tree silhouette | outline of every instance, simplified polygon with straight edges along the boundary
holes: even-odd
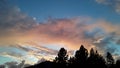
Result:
[[[90,64],[95,64],[96,63],[95,60],[95,53],[93,48],[91,48],[90,51],[90,56],[89,56],[87,61],[89,65]]]
[[[116,63],[116,68],[120,68],[120,60],[117,60]]]
[[[82,64],[86,62],[88,55],[88,50],[86,48],[85,49],[83,45],[81,45],[80,49],[76,51],[75,56],[77,64],[78,63]]]
[[[75,57],[70,57],[68,61],[69,64],[73,64],[75,61]]]
[[[105,58],[104,60],[103,56],[100,55],[96,49],[96,53],[92,47],[90,51],[90,56],[88,58],[88,64],[98,64],[105,65]]]
[[[63,48],[61,48],[58,53],[58,55],[55,59],[54,61],[57,63],[66,63],[67,58],[68,60],[67,50]]]
[[[107,59],[107,64],[114,64],[114,60],[111,54],[112,53],[107,52],[106,61]]]
[[[95,53],[93,48],[91,48],[90,53],[90,57],[94,57]]]
[[[120,68],[120,60],[117,60],[115,65],[114,60],[111,54],[112,53],[107,52],[106,61],[105,60],[102,55],[100,55],[98,51],[93,49],[93,48],[90,49],[90,53],[88,53],[88,50],[82,45],[81,45],[79,50],[76,51],[74,56],[69,58],[68,60],[67,50],[63,48],[60,49],[57,55],[57,56],[53,62],[51,61],[45,61],[35,65],[27,67],[25,68]],[[0,67],[2,67],[1,65]]]

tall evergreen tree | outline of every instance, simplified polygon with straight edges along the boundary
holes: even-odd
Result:
[[[90,56],[88,58],[88,64],[100,64],[105,65],[105,58],[104,60],[103,56],[100,55],[97,50],[95,52],[93,48],[91,48],[90,52]]]
[[[112,53],[107,52],[106,61],[107,59],[107,64],[114,64],[114,60],[111,54]]]
[[[76,51],[75,55],[76,61],[76,62],[85,63],[87,59],[88,55],[88,50],[86,48],[85,49],[83,45],[81,45],[80,49]]]
[[[68,58],[67,51],[66,49],[62,48],[61,48],[58,53],[58,55],[55,59],[55,62],[60,63],[65,63]]]

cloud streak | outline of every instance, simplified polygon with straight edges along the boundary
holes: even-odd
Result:
[[[120,13],[120,0],[94,0],[98,3],[101,4],[106,5],[114,9],[116,13],[117,12],[119,15]]]
[[[20,55],[15,54],[11,53],[7,53],[8,55],[12,55],[18,58],[18,56],[21,57],[23,57],[23,59],[29,56],[32,56],[29,59],[36,57],[37,58],[43,58],[40,56],[44,56],[49,55],[46,58],[52,57],[56,55],[57,51],[51,48],[49,48],[51,45],[56,44],[55,47],[56,48],[60,46],[63,47],[67,48],[69,53],[71,54],[73,51],[74,50],[79,49],[80,45],[83,44],[88,50],[92,47],[94,47],[98,49],[99,50],[103,49],[103,52],[106,51],[106,49],[105,49],[110,43],[115,42],[115,44],[118,44],[119,42],[120,34],[119,30],[120,28],[120,24],[114,24],[104,20],[98,19],[94,19],[91,17],[82,17],[82,16],[70,18],[57,19],[51,18],[47,20],[44,22],[39,22],[41,23],[36,22],[33,18],[23,13],[19,10],[19,8],[11,6],[11,7],[4,5],[3,2],[0,2],[0,4],[3,4],[1,8],[0,6],[0,10],[2,10],[0,13],[0,46],[10,46],[18,48],[24,51],[25,55],[24,58],[22,54]],[[109,51],[114,51],[114,49],[109,49]],[[103,0],[98,3],[102,3],[105,1]],[[96,0],[97,2],[100,0]],[[105,2],[107,2],[106,0]],[[35,58],[34,60],[36,60]],[[115,1],[116,3],[116,0]],[[22,45],[19,45],[20,44]],[[54,46],[53,47],[54,49]],[[107,50],[108,51],[108,48]]]

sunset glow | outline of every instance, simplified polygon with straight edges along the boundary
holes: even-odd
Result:
[[[62,47],[63,47],[68,50],[69,57],[73,55],[75,51],[76,50],[80,48],[80,45],[82,45],[89,50],[93,48],[97,49],[100,53],[104,55],[105,54],[104,52],[108,51],[112,53],[115,58],[119,58],[120,52],[120,1],[118,4],[117,0],[114,0],[114,3],[108,0],[69,0],[44,0],[15,0],[11,0],[13,1],[7,0],[1,0],[0,3],[0,60],[6,59],[4,60],[6,61],[0,62],[0,64],[2,64],[14,61],[19,63],[23,60],[25,60],[25,63],[28,64],[32,65],[38,63],[39,60],[39,63],[41,59],[49,60],[53,60],[57,54],[58,50]]]

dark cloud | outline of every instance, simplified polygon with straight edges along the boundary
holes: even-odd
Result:
[[[20,46],[22,45],[17,45],[17,49],[18,48],[27,52],[31,50],[32,49],[30,49],[26,47]]]
[[[13,51],[11,52],[6,52],[7,55],[18,57],[22,57],[24,55],[22,53],[18,53],[18,52]]]
[[[99,38],[103,37],[105,34],[104,30],[102,28],[96,27],[98,28],[92,29],[94,30],[84,31],[84,38],[88,39],[92,39],[93,41],[93,42]]]
[[[117,39],[117,44],[120,45],[120,38],[118,41]]]
[[[25,37],[23,36],[28,37],[24,35],[26,35],[29,31],[30,30],[34,28],[37,24],[35,20],[31,17],[27,15],[20,11],[20,8],[17,7],[9,4],[7,0],[1,0],[0,3],[0,45],[14,44],[21,41],[26,40],[22,38]]]
[[[23,32],[28,30],[34,27],[35,26],[35,22],[32,17],[27,16],[26,14],[22,13],[18,7],[12,6],[8,4],[5,0],[1,0],[0,3],[1,7],[0,8],[0,29],[1,33],[0,31],[0,37],[2,35],[9,34],[7,35],[12,34],[10,35],[16,34],[14,33],[19,31],[20,34],[20,30],[22,34]]]
[[[0,25],[0,29],[2,30],[3,29],[7,31],[11,30],[15,28],[21,31],[24,29],[25,30],[27,30],[33,27],[34,25],[35,24],[33,19],[24,14],[20,12],[19,8],[15,7],[10,8],[12,9],[4,9],[3,14],[1,11],[0,16],[0,22],[1,20]]]
[[[25,60],[23,60],[20,64],[19,63],[17,67],[19,68],[23,68],[25,63]]]
[[[0,65],[0,68],[5,68],[5,65]]]
[[[113,46],[114,47],[109,47],[110,44],[115,41],[115,33],[111,33],[106,35],[105,36],[100,39],[99,39],[93,43],[96,47],[104,52],[109,52],[114,53],[117,49]]]
[[[5,63],[4,66],[8,68],[23,68],[24,66],[25,61],[24,60],[20,63],[14,61]]]
[[[19,63],[16,62],[8,62],[4,64],[9,68],[17,68],[17,64]]]
[[[98,39],[99,42],[94,43],[95,45],[102,46],[108,45],[111,41],[114,41],[115,35],[115,33],[111,33],[106,35],[101,39],[100,40]]]

